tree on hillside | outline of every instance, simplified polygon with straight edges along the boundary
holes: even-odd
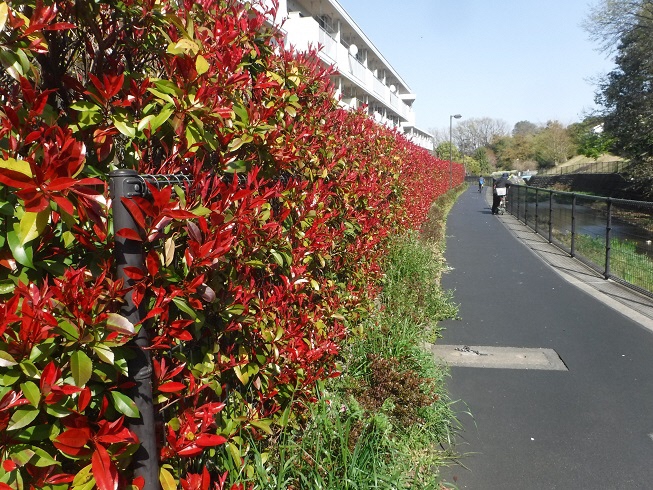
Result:
[[[582,27],[590,34],[590,39],[598,43],[601,50],[608,53],[614,52],[624,35],[632,31],[641,29],[650,31],[653,26],[653,0],[603,0],[591,9],[590,13],[584,22]]]
[[[509,134],[507,123],[499,119],[495,119],[487,117],[479,118],[463,119],[457,124],[454,130],[454,141],[460,147],[465,146],[470,152],[480,148],[489,146],[495,138]]]
[[[577,148],[577,153],[596,160],[602,155],[611,151],[614,145],[614,138],[605,131],[603,119],[599,117],[589,117],[579,123],[574,123],[567,127],[567,131],[574,144]]]
[[[491,147],[497,159],[497,166],[507,169],[517,168],[520,162],[534,162],[527,167],[532,169],[535,165],[534,161],[536,152],[534,142],[536,136],[519,134],[515,136],[505,136],[494,140]]]
[[[646,13],[639,16],[639,24],[623,35],[617,49],[615,60],[617,68],[608,74],[600,85],[600,92],[595,100],[604,107],[605,131],[615,138],[615,145],[619,154],[631,160],[631,176],[645,194],[653,197],[651,186],[653,182],[653,171],[651,167],[653,160],[653,60],[650,54],[653,50],[653,4],[649,3],[641,10]]]
[[[566,129],[559,121],[549,121],[546,127],[534,137],[534,143],[535,157],[540,167],[550,167],[566,161],[574,154],[575,148],[573,142]]]
[[[520,121],[516,123],[512,131],[512,137],[521,136],[531,136],[537,133],[541,128],[537,125],[529,121],[523,120],[525,121]]]

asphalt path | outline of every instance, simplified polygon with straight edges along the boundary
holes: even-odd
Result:
[[[452,367],[448,388],[464,430],[457,436],[457,450],[465,455],[459,460],[463,466],[454,465],[442,472],[448,481],[456,481],[458,488],[481,490],[506,489],[653,489],[653,333],[634,321],[564,279],[512,234],[499,217],[492,215],[485,199],[473,186],[455,204],[447,220],[446,260],[451,269],[443,278],[443,288],[453,290],[455,301],[460,304],[459,319],[440,323],[445,329],[440,344],[537,348],[555,349],[569,371]]]

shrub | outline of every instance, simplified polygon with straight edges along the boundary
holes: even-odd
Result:
[[[125,0],[121,1],[29,1],[0,3],[0,102],[0,224],[5,231],[0,238],[0,377],[0,427],[3,431],[0,488],[28,485],[41,488],[69,485],[104,488],[143,486],[129,466],[138,441],[132,429],[140,414],[129,391],[134,383],[128,365],[135,352],[134,335],[144,328],[149,339],[163,487],[197,488],[210,480],[220,487],[225,467],[241,468],[247,451],[243,435],[264,439],[295,420],[311,401],[314,382],[338,374],[336,363],[340,343],[367,312],[381,285],[380,265],[388,236],[403,229],[419,227],[432,200],[445,189],[444,165],[391,129],[377,125],[362,113],[339,109],[328,75],[314,55],[281,50],[281,33],[266,22],[275,13],[261,5],[220,0],[184,1]],[[124,201],[142,232],[113,229],[107,175],[115,167],[151,174],[185,174],[188,185],[149,189],[150,197]],[[133,286],[116,279],[112,245],[116,236],[142,244],[145,265],[126,269]],[[127,294],[148,313],[136,326],[118,314]],[[462,170],[456,167],[456,183],[462,180]]]

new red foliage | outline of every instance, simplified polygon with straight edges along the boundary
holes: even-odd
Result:
[[[341,342],[368,312],[381,286],[381,266],[389,236],[420,227],[433,200],[448,190],[448,162],[439,161],[394,130],[376,124],[364,113],[339,109],[329,77],[315,54],[283,51],[281,33],[266,23],[274,12],[233,1],[204,0],[182,2],[143,0],[76,2],[31,0],[17,5],[0,2],[0,45],[4,70],[0,78],[0,223],[5,231],[0,241],[0,366],[1,485],[22,481],[36,488],[70,482],[73,475],[80,486],[95,480],[99,489],[143,485],[141,480],[130,482],[129,461],[137,442],[124,420],[140,415],[127,393],[128,341],[138,328],[146,329],[150,338],[162,461],[175,463],[161,471],[187,489],[223,488],[228,478],[219,462],[229,458],[241,466],[247,447],[240,444],[242,430],[259,438],[280,431],[312,400],[316,382],[337,374],[336,362]],[[185,173],[189,185],[149,189],[150,197],[123,201],[142,230],[138,233],[112,229],[106,181],[108,171],[115,165],[145,173]],[[115,236],[142,241],[146,254],[145,269],[128,268],[134,301],[148,312],[141,325],[133,325],[116,315],[128,290],[114,277],[112,253]],[[199,475],[189,460],[201,457],[205,467]],[[462,182],[463,168],[453,165],[454,184]],[[213,459],[206,457],[208,447],[219,449]]]

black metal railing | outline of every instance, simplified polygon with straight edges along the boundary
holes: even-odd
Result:
[[[615,280],[653,297],[653,202],[637,201],[599,197],[519,185],[511,185],[508,192],[508,211],[547,240],[602,274],[605,278]]]
[[[540,170],[537,174],[539,176],[547,176],[571,174],[586,173],[595,174],[608,173],[623,173],[630,164],[630,162],[621,160],[615,161],[593,162],[554,167],[552,168]]]

